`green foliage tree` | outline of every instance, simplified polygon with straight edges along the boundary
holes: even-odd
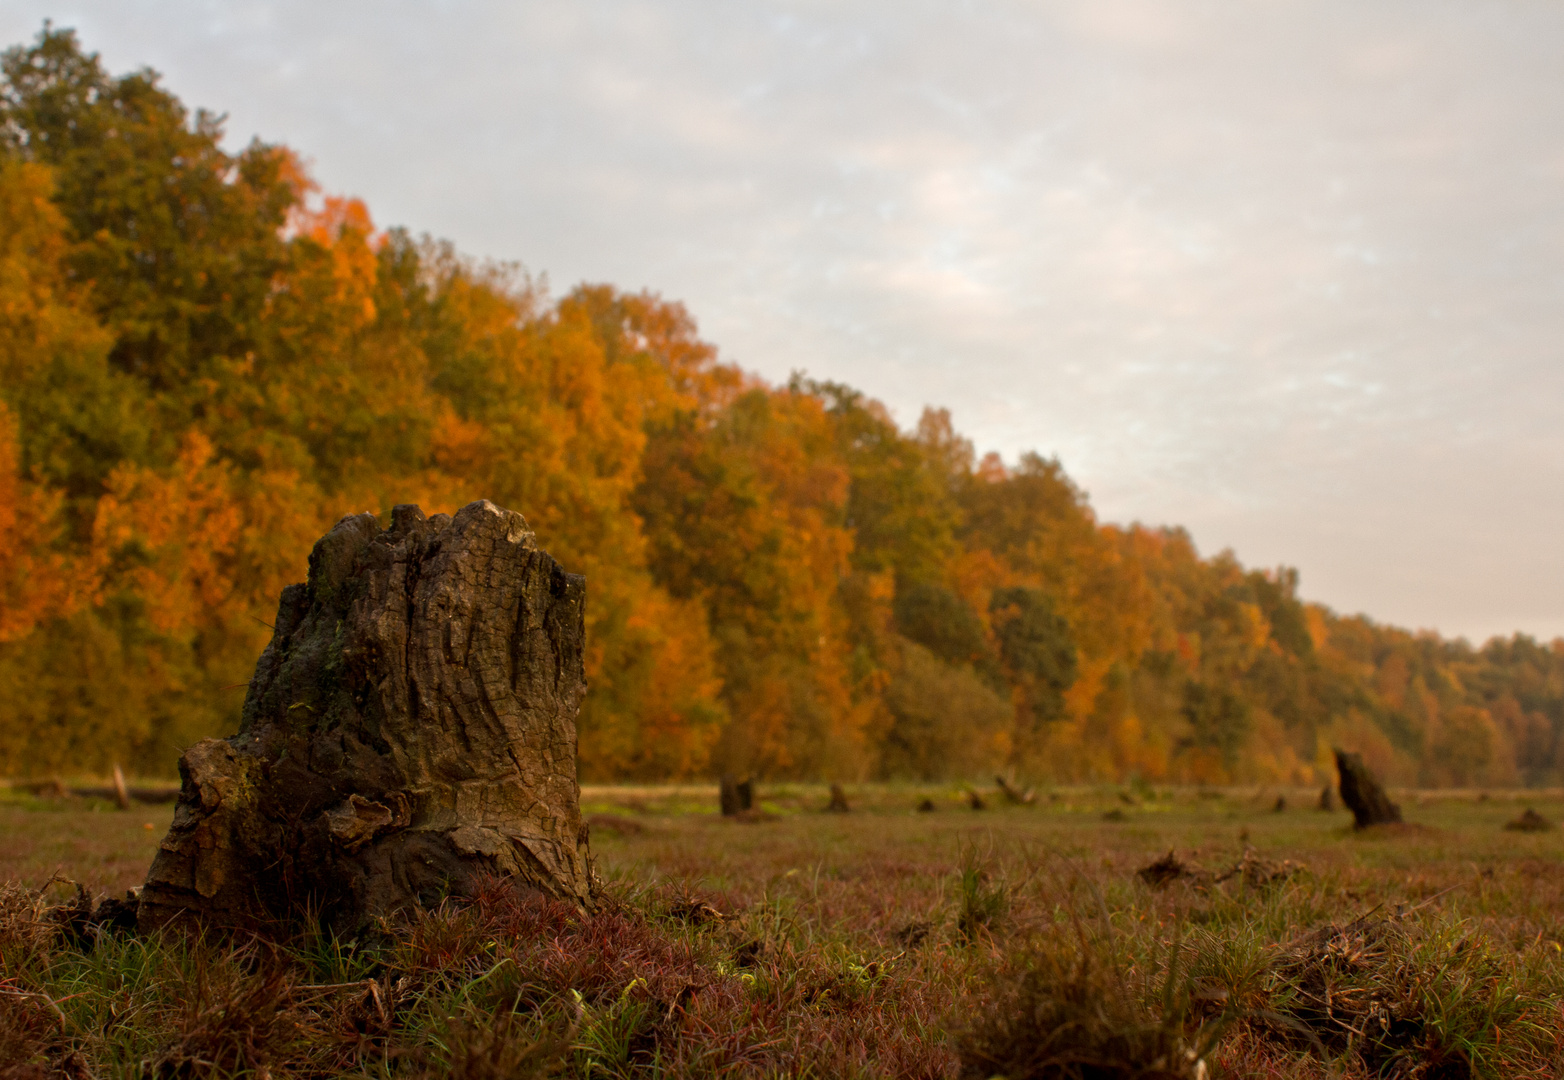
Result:
[[[893,608],[897,629],[906,637],[927,649],[946,663],[969,666],[990,680],[1004,680],[997,667],[984,624],[966,602],[950,589],[928,582],[913,582],[897,589]]]
[[[882,741],[880,775],[929,781],[968,778],[989,774],[1007,761],[1014,719],[1012,704],[968,668],[946,663],[929,650],[911,642],[903,647],[901,666],[886,690],[886,701],[893,720]]]
[[[1044,722],[1057,718],[1062,710],[1063,694],[1075,681],[1078,668],[1077,652],[1068,623],[1056,610],[1051,598],[1043,590],[1021,587],[994,590],[989,607],[1001,656],[1007,668],[1028,689],[1035,721]]]
[[[795,375],[789,389],[818,399],[825,403],[840,457],[847,467],[849,484],[845,524],[853,532],[852,566],[862,572],[892,571],[897,581],[924,581],[937,577],[956,550],[955,530],[960,514],[938,464],[916,440],[898,429],[883,405],[840,383],[811,380]]]
[[[1229,770],[1236,765],[1253,725],[1251,707],[1247,701],[1230,687],[1209,685],[1193,680],[1186,684],[1182,712],[1189,729],[1186,745],[1199,750],[1214,753]]]
[[[105,74],[97,55],[82,52],[72,31],[46,28],[32,46],[8,49],[0,63],[6,86],[0,97],[0,127],[11,155],[50,166],[57,178],[56,201],[68,224],[73,246],[65,261],[73,277],[92,282],[91,306],[113,337],[110,359],[116,368],[144,379],[156,391],[182,396],[202,389],[202,380],[230,372],[252,351],[273,275],[286,257],[281,229],[299,193],[288,183],[286,155],[257,142],[235,157],[221,151],[221,119],[203,110],[191,118],[179,100],[159,86],[158,75],[147,70],[116,78]]]

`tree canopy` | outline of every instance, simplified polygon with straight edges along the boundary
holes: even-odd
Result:
[[[588,578],[589,692],[580,721],[583,778],[675,778],[725,771],[837,779],[878,776],[959,777],[1007,769],[1029,778],[1313,782],[1327,771],[1331,744],[1357,750],[1391,780],[1462,785],[1564,781],[1564,643],[1499,638],[1480,648],[1341,616],[1299,599],[1297,572],[1247,570],[1228,552],[1204,559],[1181,529],[1104,525],[1056,460],[980,458],[939,408],[904,430],[881,404],[844,385],[799,377],[777,387],[722,361],[681,304],[588,284],[555,299],[517,268],[474,261],[440,242],[377,226],[362,202],[322,194],[290,150],[258,142],[228,153],[216,115],[187,109],[150,70],[114,76],[66,30],[5,52],[0,97],[0,773],[102,770],[115,760],[145,773],[170,771],[181,746],[232,729],[281,587],[302,577],[310,544],[343,514],[416,501],[433,514],[482,497],[523,513],[551,554]]]

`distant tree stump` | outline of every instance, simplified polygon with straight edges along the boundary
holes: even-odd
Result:
[[[1194,878],[1199,875],[1175,856],[1174,851],[1169,850],[1166,855],[1138,870],[1135,875],[1153,889],[1160,889],[1172,882],[1181,878]]]
[[[1528,832],[1550,831],[1554,826],[1550,821],[1541,815],[1533,808],[1527,807],[1519,817],[1506,823],[1504,827],[1507,831]]]
[[[1326,783],[1321,790],[1317,805],[1317,809],[1321,811],[1332,812],[1336,809],[1335,800],[1333,790],[1330,784]]]
[[[1358,754],[1347,752],[1337,748],[1334,753],[1339,775],[1339,788],[1342,801],[1353,812],[1355,829],[1362,829],[1377,825],[1402,823],[1401,809],[1393,803]]]
[[[719,806],[723,816],[740,816],[753,810],[754,787],[752,778],[739,783],[733,776],[726,775],[721,778],[719,793]]]
[[[172,827],[154,861],[140,900],[139,924],[146,929],[191,916],[234,926],[286,921],[313,909],[332,927],[353,929],[369,918],[467,893],[484,875],[501,875],[546,895],[588,907],[592,889],[576,774],[576,717],[583,693],[584,579],[566,573],[538,544],[521,516],[484,501],[429,519],[415,506],[397,506],[385,531],[370,513],[344,518],[314,546],[307,583],[283,590],[272,640],[255,667],[237,736],[195,744],[179,760],[182,787]]]
[[[850,809],[845,793],[840,784],[834,783],[830,786],[830,801],[825,811],[835,813],[848,813]]]

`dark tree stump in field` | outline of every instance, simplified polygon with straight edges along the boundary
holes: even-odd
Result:
[[[1339,788],[1342,801],[1353,812],[1355,829],[1362,829],[1377,825],[1402,823],[1401,809],[1393,803],[1358,754],[1344,751],[1338,748],[1334,752],[1339,775]]]
[[[836,813],[846,813],[850,811],[850,807],[845,792],[840,784],[834,783],[830,787],[830,801],[825,811]]]
[[[1336,809],[1334,794],[1331,785],[1328,783],[1323,786],[1317,804],[1317,809],[1321,811],[1332,812]]]
[[[731,775],[721,777],[719,795],[719,805],[723,816],[737,816],[750,812],[753,808],[753,779],[737,782]]]
[[[1539,832],[1553,830],[1553,823],[1528,806],[1519,817],[1506,823],[1504,827],[1507,831],[1528,832]]]
[[[369,918],[467,893],[481,876],[500,875],[546,895],[587,907],[592,886],[576,774],[576,717],[583,692],[584,580],[564,572],[538,544],[521,516],[484,501],[427,520],[417,506],[397,506],[387,530],[369,513],[344,518],[314,546],[307,583],[283,590],[272,640],[256,665],[237,736],[200,742],[180,758],[182,786],[172,827],[154,861],[140,900],[139,924],[146,929],[192,916],[231,926],[288,921],[311,909],[332,926],[351,930]]]
[[[1198,875],[1176,857],[1174,851],[1170,850],[1166,855],[1138,870],[1135,875],[1153,889],[1161,889],[1173,881],[1187,877],[1192,878]]]

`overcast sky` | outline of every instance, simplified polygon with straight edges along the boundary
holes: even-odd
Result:
[[[232,144],[258,136],[299,149],[329,191],[363,196],[379,222],[452,239],[469,254],[519,261],[561,291],[585,279],[682,299],[726,357],[777,380],[795,369],[862,387],[911,425],[925,404],[945,405],[980,449],[1057,455],[1105,520],[1185,524],[1205,554],[1231,546],[1248,565],[1297,565],[1306,597],[1398,624],[1481,639],[1495,632],[1564,633],[1564,6],[1544,0],[1092,0],[1022,3],[819,2],[329,2],[9,0],[0,11],[4,40],[30,40],[46,16],[77,31],[115,72],[150,64],[187,103],[226,112]]]

